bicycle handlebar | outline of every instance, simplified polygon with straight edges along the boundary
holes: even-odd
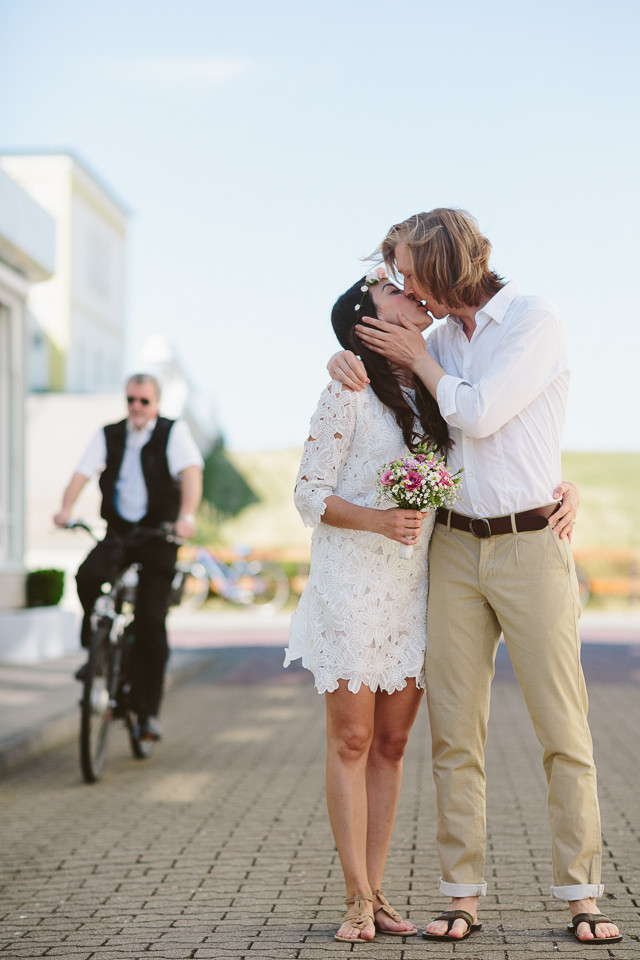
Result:
[[[177,536],[168,529],[148,528],[134,525],[127,535],[118,534],[124,543],[138,535],[158,537],[168,542],[178,545],[184,545],[190,543],[190,541]],[[65,525],[65,529],[84,529],[96,542],[100,542],[98,537],[93,529],[83,519],[69,519]],[[166,524],[166,528],[173,528],[173,524]]]

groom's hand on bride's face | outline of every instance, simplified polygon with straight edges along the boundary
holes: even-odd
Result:
[[[333,379],[338,381],[356,391],[362,390],[369,382],[365,367],[360,359],[352,351],[340,351],[332,356],[327,366],[328,371]]]
[[[410,367],[426,353],[426,346],[420,328],[409,320],[405,315],[398,312],[398,324],[373,318],[363,317],[363,321],[367,326],[356,325],[356,332],[359,338],[372,350],[383,355],[388,359],[403,366]]]

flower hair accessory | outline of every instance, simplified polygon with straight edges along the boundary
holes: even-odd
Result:
[[[365,297],[371,287],[372,287],[383,280],[389,279],[384,266],[378,266],[372,270],[366,275],[364,283],[361,287],[362,297],[359,304],[355,305],[354,309],[356,312],[360,311]]]

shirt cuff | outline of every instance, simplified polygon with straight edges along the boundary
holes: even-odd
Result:
[[[438,383],[436,391],[436,397],[441,414],[445,419],[457,413],[457,409],[455,397],[458,386],[464,382],[462,379],[454,377],[450,375],[445,375]]]

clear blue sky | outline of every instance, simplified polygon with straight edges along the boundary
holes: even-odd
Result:
[[[636,279],[640,254],[638,55],[640,4],[635,0],[542,0],[528,4],[504,0],[371,0],[327,0],[323,3],[174,0],[0,0],[0,149],[73,149],[132,209],[129,253],[128,364],[149,334],[163,332],[200,388],[212,401],[231,450],[299,446],[327,376],[324,364],[336,348],[328,317],[333,299],[365,271],[361,263],[395,220],[438,205],[471,209],[494,245],[492,264],[502,275],[557,303],[565,319],[573,370],[572,391],[564,446],[569,449],[640,449],[636,389],[640,336]]]

